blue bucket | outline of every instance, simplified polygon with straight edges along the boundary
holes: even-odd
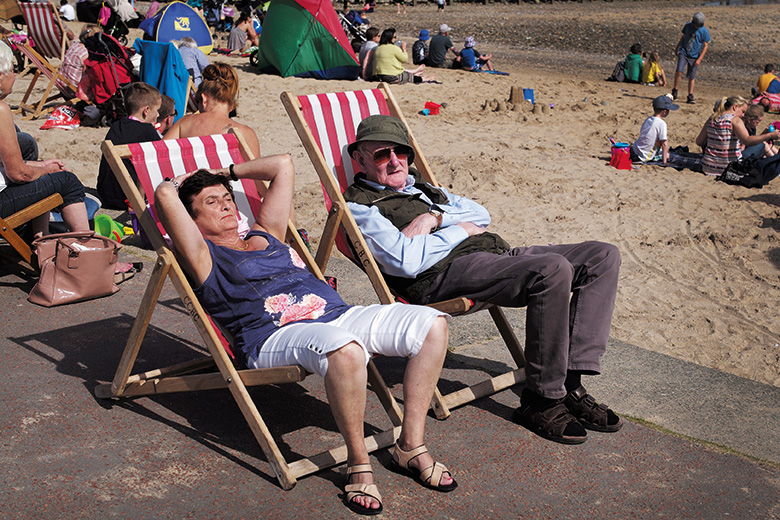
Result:
[[[534,90],[532,89],[527,88],[523,88],[523,96],[525,100],[529,101],[533,104],[535,103],[534,92]]]

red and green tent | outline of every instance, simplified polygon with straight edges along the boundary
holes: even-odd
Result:
[[[356,79],[360,73],[359,64],[330,0],[273,0],[268,8],[260,35],[259,49],[257,54],[259,71],[265,73],[276,73],[284,77],[293,76],[323,79]]]

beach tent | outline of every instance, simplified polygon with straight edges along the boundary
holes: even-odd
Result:
[[[257,57],[259,72],[279,74],[284,77],[293,76],[323,79],[356,79],[360,73],[358,62],[330,0],[272,0],[264,20]]]
[[[174,1],[160,8],[154,16],[143,21],[139,26],[146,34],[148,38],[158,42],[167,43],[173,40],[179,40],[183,37],[189,36],[195,40],[199,48],[205,54],[209,54],[213,47],[212,35],[204,19],[192,8],[185,3],[178,1]]]

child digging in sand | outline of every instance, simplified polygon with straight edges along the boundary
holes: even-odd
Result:
[[[668,116],[670,111],[679,109],[679,106],[673,103],[670,96],[664,95],[654,99],[652,103],[654,114],[646,119],[643,123],[641,128],[639,137],[631,148],[631,160],[646,162],[653,159],[656,155],[658,148],[660,147],[662,154],[663,163],[666,164],[669,160],[669,150],[667,138],[667,127],[666,122],[662,120]]]
[[[654,51],[655,52],[651,52],[647,62],[644,66],[642,74],[642,83],[646,85],[662,86],[666,86],[666,81],[665,74],[660,64],[660,57],[659,53]]]

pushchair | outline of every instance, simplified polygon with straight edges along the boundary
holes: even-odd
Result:
[[[369,20],[362,17],[356,10],[350,10],[346,16],[341,12],[338,13],[342,27],[346,34],[351,40],[359,42],[361,44],[367,41],[366,32],[369,26]]]
[[[103,29],[104,33],[109,35],[117,40],[121,45],[126,46],[128,42],[127,36],[129,33],[129,28],[125,22],[120,17],[116,10],[107,3],[105,7],[101,8],[101,15],[98,20],[98,22]]]
[[[225,11],[227,4],[226,0],[205,0],[203,3],[205,20],[208,26],[217,32],[229,32],[232,28],[232,16],[226,16]]]
[[[85,107],[85,113],[88,114],[87,121],[81,121],[87,126],[108,126],[115,121],[126,116],[124,100],[124,90],[133,80],[133,66],[129,57],[134,51],[123,46],[113,37],[107,34],[100,32],[83,40],[89,56],[85,62],[85,71],[80,86],[94,102],[97,109],[98,114],[89,114],[89,110]]]

